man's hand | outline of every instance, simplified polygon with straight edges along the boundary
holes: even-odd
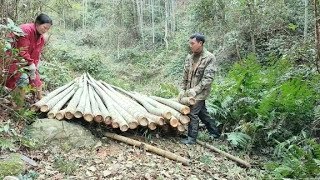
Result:
[[[183,98],[185,94],[185,90],[181,90],[178,95],[178,101],[180,102],[182,98]]]
[[[25,68],[30,71],[28,73],[28,74],[31,80],[34,80],[36,77],[36,67],[34,63],[33,63]]]
[[[193,97],[193,99],[196,95],[196,93],[194,89],[189,89],[185,92],[185,96],[188,97]]]

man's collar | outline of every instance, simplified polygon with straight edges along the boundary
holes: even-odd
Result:
[[[200,58],[200,59],[205,58],[209,55],[208,54],[207,52],[209,52],[205,49],[207,48],[203,48],[202,52],[199,54]],[[193,58],[195,54],[192,54],[192,56]]]

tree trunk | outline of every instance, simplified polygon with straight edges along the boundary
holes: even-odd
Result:
[[[247,0],[247,5],[249,10],[250,20],[250,32],[252,53],[256,54],[256,50],[255,33],[256,24],[255,21],[255,6],[253,1],[252,3],[252,0],[248,1]]]
[[[164,34],[165,32],[164,39],[165,44],[167,51],[168,49],[168,45],[169,47],[168,40],[168,20],[169,16],[168,11],[168,0],[164,0],[165,2],[165,30]]]
[[[318,73],[320,73],[320,66],[319,68],[320,64],[320,18],[318,12],[317,6],[319,2],[317,1],[319,0],[314,0],[314,8],[315,24],[315,35],[316,51],[316,60],[315,62]]]
[[[155,22],[154,13],[154,0],[151,0],[151,12],[152,26],[152,41],[154,45],[155,43],[155,24],[154,20]]]
[[[310,0],[304,0],[305,4],[305,8],[304,19],[304,43],[306,43],[307,38],[308,24],[308,1]]]

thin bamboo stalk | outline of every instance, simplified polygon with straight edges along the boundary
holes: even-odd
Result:
[[[248,168],[252,168],[251,167],[250,163],[247,162],[239,158],[232,155],[217,148],[213,146],[199,140],[196,140],[197,143],[210,149],[218,153],[223,155],[232,160],[242,165],[243,165]]]
[[[142,147],[149,151],[153,152],[157,154],[176,161],[180,162],[185,165],[189,165],[190,162],[191,161],[180,156],[165,150],[152,146],[148,144],[137,141],[129,138],[112,133],[105,133],[105,136],[119,141],[124,142],[131,145],[138,147]]]

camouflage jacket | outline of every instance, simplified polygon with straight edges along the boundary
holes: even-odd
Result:
[[[193,55],[188,55],[185,61],[183,78],[182,87],[183,90],[187,90],[192,88],[196,93],[196,100],[205,100],[209,95],[211,90],[211,86],[214,76],[214,75],[217,70],[217,63],[214,55],[208,51],[204,48],[200,56],[196,57],[192,54]]]

